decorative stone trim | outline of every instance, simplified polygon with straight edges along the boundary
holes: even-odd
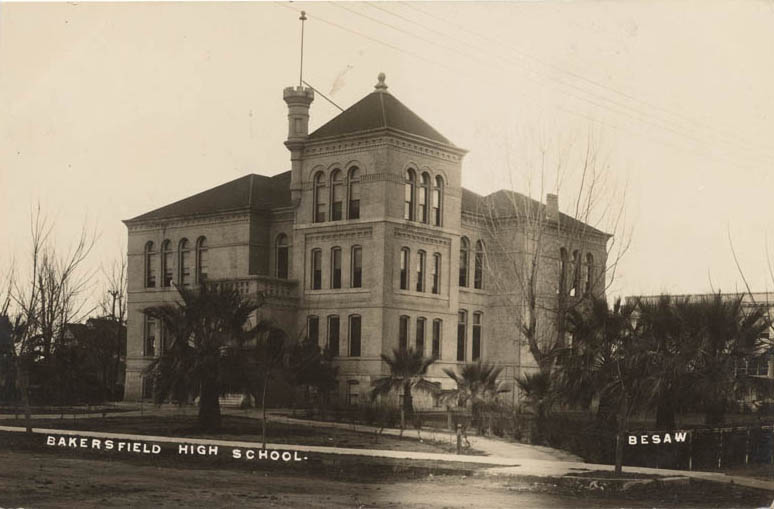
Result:
[[[451,244],[451,239],[433,235],[423,231],[415,230],[411,230],[399,227],[394,229],[394,237],[397,239],[403,239],[437,245],[448,246]]]
[[[348,230],[334,230],[321,232],[307,233],[305,238],[308,242],[333,240],[356,239],[368,239],[372,237],[372,227],[360,228]]]
[[[411,135],[389,129],[379,129],[369,132],[364,132],[357,138],[342,139],[309,143],[304,150],[304,156],[340,154],[346,154],[368,149],[385,146],[396,147],[414,153],[432,157],[446,161],[459,162],[466,151],[462,149],[451,147],[445,149],[437,148],[432,141],[425,142],[417,137],[415,141]],[[398,136],[392,135],[373,137],[364,137],[370,134],[372,136],[378,132],[388,132],[394,131]]]

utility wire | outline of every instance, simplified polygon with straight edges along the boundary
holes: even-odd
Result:
[[[416,11],[454,27],[458,31],[462,31],[481,39],[495,44],[494,48],[507,46],[522,58],[531,60],[542,66],[567,75],[596,87],[612,92],[629,100],[657,110],[707,130],[714,130],[721,136],[725,137],[729,136],[716,127],[707,125],[691,117],[640,98],[603,83],[580,74],[563,68],[557,65],[524,52],[517,48],[492,37],[475,32],[464,26],[425,10],[412,3],[400,2],[402,4]],[[734,135],[737,139],[737,143],[747,150],[766,151],[774,150],[769,147],[759,147],[751,144],[742,138]],[[389,13],[390,11],[369,2],[370,6]],[[409,19],[393,13],[394,16],[398,16],[403,20]],[[769,152],[770,157],[774,152]],[[728,139],[725,143],[731,143]],[[411,21],[417,24],[419,22]]]
[[[460,72],[465,73],[469,73],[469,69],[454,68],[442,63],[419,54],[394,45],[356,30],[346,27],[338,23],[333,22],[315,15],[315,19],[337,28],[377,43],[399,52],[404,53],[420,60],[434,64],[452,71],[456,76]],[[700,145],[708,145],[705,141],[689,134],[678,131],[673,128],[642,118],[635,118],[630,114],[578,95],[571,93],[566,94],[570,96],[600,108],[661,128],[683,137],[692,140]],[[590,92],[572,85],[561,82],[567,86],[574,88],[585,93]],[[284,4],[274,4],[299,12],[299,10]],[[697,153],[701,156],[709,157],[711,154],[701,151]],[[514,65],[519,65],[518,63],[505,59],[502,57],[497,57],[503,60]],[[484,65],[490,66],[492,65],[479,59],[477,63]],[[726,159],[738,164],[737,160],[727,155]],[[526,76],[542,85],[545,83],[539,83],[539,78]],[[571,112],[578,116],[585,117],[585,115],[577,112]],[[570,111],[565,108],[561,108],[561,111]],[[609,124],[605,124],[611,127],[617,128]],[[528,72],[535,73],[528,69]],[[759,161],[756,167],[760,165]],[[496,69],[501,70],[498,66]]]

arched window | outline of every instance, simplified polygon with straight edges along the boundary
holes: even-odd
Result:
[[[345,197],[345,188],[343,178],[343,174],[341,170],[335,169],[331,174],[331,213],[330,217],[331,221],[337,221],[343,219],[343,209]]]
[[[415,219],[415,200],[416,174],[413,169],[408,169],[405,176],[404,193],[404,219],[412,221]]]
[[[436,226],[441,226],[442,222],[441,220],[442,216],[442,204],[443,182],[443,178],[440,176],[436,176],[435,181],[435,185],[433,189],[432,206],[433,224]]]
[[[441,345],[442,323],[441,319],[436,319],[433,321],[432,336],[432,357],[435,359],[440,359],[441,353]]]
[[[572,260],[572,276],[571,295],[576,296],[581,296],[581,267],[582,263],[581,259],[581,255],[578,250],[574,250]]]
[[[476,244],[476,247],[474,263],[474,288],[479,289],[483,289],[483,269],[484,247],[482,241],[478,240]]]
[[[360,204],[361,186],[360,171],[358,167],[353,167],[349,169],[348,182],[348,219],[359,219],[360,215]]]
[[[352,357],[359,357],[361,354],[361,315],[354,314],[349,316],[349,338],[350,342],[349,349],[349,355]]]
[[[468,273],[469,255],[470,245],[469,241],[466,237],[462,237],[460,244],[460,252],[459,275],[459,287],[468,287]]]
[[[415,347],[416,351],[420,353],[424,356],[425,342],[425,329],[426,319],[423,317],[418,317],[416,323],[416,328]]]
[[[405,247],[401,249],[400,256],[400,290],[409,290],[409,249]]]
[[[148,288],[156,288],[156,254],[154,250],[154,243],[150,241],[146,243],[144,251],[145,277],[145,282],[144,286]]]
[[[432,279],[432,285],[431,292],[434,294],[440,294],[440,284],[441,262],[441,254],[436,252],[433,256],[432,271],[431,275]]]
[[[288,279],[289,271],[289,256],[288,237],[283,232],[277,236],[275,244],[276,248],[275,258],[276,256],[276,277],[280,279]]]
[[[417,264],[416,271],[417,269],[416,278],[416,291],[421,292],[425,292],[425,271],[426,255],[425,251],[420,250],[417,254]]]
[[[428,200],[430,192],[430,175],[426,172],[422,174],[420,184],[418,196],[418,220],[424,223],[429,223],[428,210]]]
[[[342,282],[342,253],[341,248],[337,247],[331,248],[331,289],[339,289],[343,286],[341,284]]]
[[[311,253],[311,288],[315,290],[321,289],[322,285],[322,272],[321,268],[322,262],[322,253],[320,249],[313,249]]]
[[[585,293],[591,293],[593,285],[595,275],[594,274],[594,259],[592,253],[587,253],[586,258],[586,270]]]
[[[162,286],[165,287],[170,287],[174,279],[173,259],[174,253],[171,242],[170,240],[165,240],[162,244],[162,259],[161,257],[162,266],[161,271],[163,275]]]
[[[358,246],[353,246],[351,256],[351,278],[350,280],[352,288],[362,288],[362,247]]]
[[[409,317],[404,315],[399,317],[399,349],[404,350],[408,349],[409,323]]]
[[[467,322],[467,311],[461,309],[458,313],[457,344],[457,353],[456,360],[464,363],[466,354],[466,344]]]
[[[184,287],[191,286],[191,252],[190,245],[187,239],[183,238],[180,242],[178,251],[179,267],[179,274],[178,278],[180,285]]]
[[[325,222],[327,205],[325,193],[326,182],[323,172],[318,172],[314,178],[314,222]]]
[[[472,337],[472,360],[476,361],[481,358],[482,348],[482,312],[476,312],[473,314]]]
[[[206,237],[200,237],[197,241],[197,260],[196,281],[200,284],[206,281],[208,276],[208,246]]]
[[[559,283],[557,293],[562,294],[566,293],[567,285],[566,287],[568,272],[568,252],[563,246],[560,250],[559,271]]]

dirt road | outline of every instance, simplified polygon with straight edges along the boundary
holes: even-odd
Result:
[[[558,492],[551,485],[495,478],[466,477],[459,475],[426,477],[411,479],[405,474],[390,475],[390,480],[384,478],[356,479],[328,475],[324,472],[313,475],[302,475],[276,471],[221,470],[210,468],[174,468],[100,459],[69,458],[52,454],[31,452],[1,452],[0,457],[0,507],[50,508],[55,507],[101,508],[106,507],[301,507],[310,508],[344,507],[475,508],[552,507],[653,507],[654,501],[631,499],[625,500]],[[665,507],[707,507],[707,502],[686,505],[684,499],[677,504],[661,499],[657,505]],[[745,506],[738,501],[725,507]],[[756,505],[754,500],[748,506]]]

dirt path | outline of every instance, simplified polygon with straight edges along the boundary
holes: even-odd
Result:
[[[708,503],[706,497],[698,503],[659,497],[649,500],[633,498],[619,499],[591,494],[558,493],[554,485],[531,482],[460,476],[431,476],[412,479],[403,474],[391,474],[388,478],[338,478],[328,471],[313,475],[300,475],[282,472],[220,470],[211,468],[171,468],[128,462],[70,458],[51,454],[2,452],[0,456],[0,507],[33,507],[37,508],[170,507],[212,508],[231,507],[301,507],[313,509],[330,507],[379,508],[486,508],[501,509],[519,507],[539,508],[592,507],[759,507],[761,500],[718,500],[718,505]]]

